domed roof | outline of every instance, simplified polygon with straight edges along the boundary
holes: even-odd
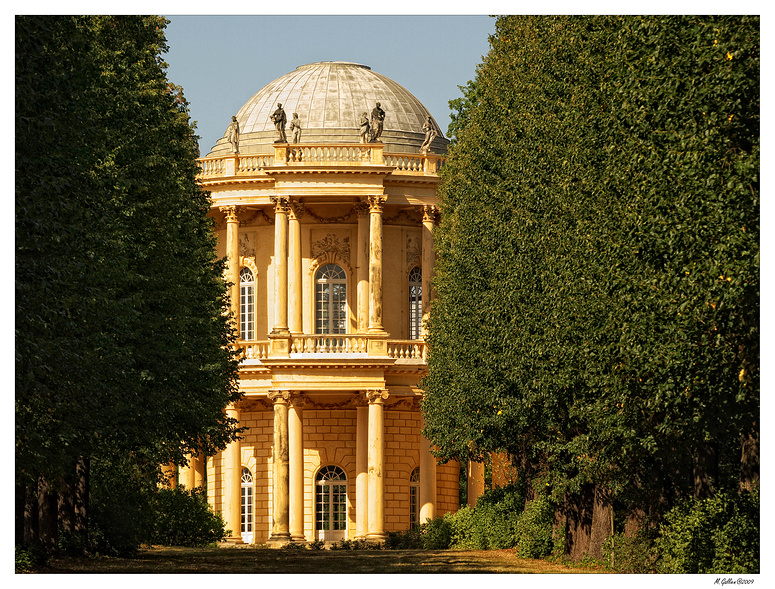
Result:
[[[289,123],[296,112],[301,122],[301,143],[360,143],[360,121],[364,112],[370,114],[378,101],[385,112],[382,135],[379,140],[384,143],[386,152],[417,152],[424,141],[425,133],[422,128],[427,116],[438,134],[432,145],[433,152],[444,152],[448,143],[439,126],[424,106],[406,89],[391,79],[372,71],[368,66],[344,62],[319,62],[304,65],[266,85],[244,104],[235,116],[239,125],[239,153],[271,153],[278,134],[270,117],[280,102]],[[212,149],[210,155],[223,155],[231,151],[227,137],[228,129]],[[290,128],[286,127],[287,140],[292,142]]]

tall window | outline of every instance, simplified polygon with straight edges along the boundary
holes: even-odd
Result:
[[[315,495],[315,513],[316,535],[318,540],[337,540],[344,539],[347,527],[347,486],[346,475],[342,469],[333,465],[329,465],[322,468],[316,476]]]
[[[253,479],[250,470],[243,466],[241,480],[241,535],[244,542],[248,544],[252,542],[253,534]]]
[[[415,467],[411,473],[410,478],[410,527],[415,529],[419,524],[419,506],[420,502],[419,498],[420,492],[419,486],[420,476],[419,467]]]
[[[321,267],[316,274],[315,293],[316,321],[316,334],[346,334],[347,303],[346,290],[346,272],[340,267],[333,264],[328,264]]]
[[[255,339],[255,281],[253,273],[249,268],[243,268],[240,273],[240,335],[241,339],[250,341]]]
[[[420,267],[414,267],[409,274],[409,318],[410,322],[409,329],[409,339],[420,339],[422,320],[422,275]]]

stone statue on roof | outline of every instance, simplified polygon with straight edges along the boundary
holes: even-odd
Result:
[[[431,117],[426,115],[426,119],[424,123],[422,128],[425,133],[425,139],[420,149],[420,152],[428,152],[430,149],[430,145],[433,140],[438,134],[431,122]]]
[[[360,135],[362,143],[366,143],[369,141],[370,131],[370,127],[369,120],[367,112],[363,112],[360,121]]]
[[[371,141],[377,141],[381,136],[383,129],[383,124],[385,117],[385,112],[381,107],[380,103],[378,101],[375,107],[371,113],[370,129]]]
[[[291,131],[293,143],[299,143],[301,134],[301,125],[300,120],[297,113],[293,113],[293,117],[291,121],[289,126]]]
[[[227,129],[227,139],[231,146],[233,153],[239,153],[238,145],[239,141],[239,124],[236,118],[236,116],[232,116],[232,120]]]
[[[286,115],[281,103],[278,103],[278,107],[270,117],[270,118],[274,124],[278,134],[278,139],[274,142],[279,143],[287,143],[285,128],[287,121]]]

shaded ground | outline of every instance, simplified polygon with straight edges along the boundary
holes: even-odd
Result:
[[[233,548],[154,548],[142,551],[134,558],[66,558],[53,560],[41,573],[251,573],[265,574],[288,573],[382,574],[401,573],[415,574],[424,573],[552,573],[594,573],[598,570],[571,568],[543,561],[517,558],[513,550],[487,551],[354,550],[304,550]]]

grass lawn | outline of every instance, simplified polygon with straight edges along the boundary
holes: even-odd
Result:
[[[38,573],[239,573],[265,574],[288,573],[298,574],[311,573],[355,574],[434,573],[589,573],[602,572],[587,568],[572,568],[539,560],[519,559],[512,550],[486,551],[357,550],[300,550],[221,547],[217,548],[181,548],[155,547],[140,551],[135,558],[102,557],[98,558],[68,558],[54,559]]]

